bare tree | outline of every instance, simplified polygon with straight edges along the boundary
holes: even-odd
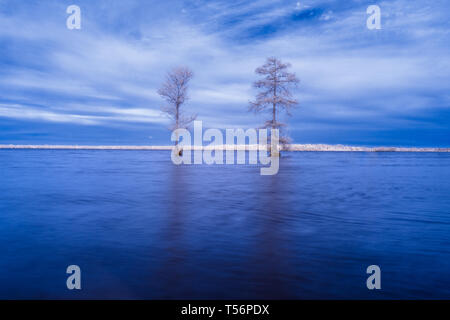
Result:
[[[193,73],[188,67],[178,67],[167,73],[165,81],[157,93],[168,103],[162,107],[161,110],[166,113],[173,122],[170,128],[172,130],[188,127],[191,122],[195,120],[197,115],[193,115],[187,116],[182,112],[181,108],[188,99],[188,94],[187,94],[189,82],[193,78]]]
[[[253,83],[254,87],[260,90],[256,97],[255,101],[250,101],[250,105],[249,110],[256,113],[266,111],[271,112],[271,119],[266,121],[262,128],[278,129],[280,132],[280,143],[284,146],[289,142],[289,138],[283,134],[282,129],[287,125],[278,121],[278,114],[283,110],[287,115],[291,116],[291,110],[299,103],[293,97],[290,91],[292,87],[297,87],[299,81],[296,77],[295,73],[290,73],[286,70],[292,66],[288,63],[284,63],[274,57],[269,57],[264,65],[256,69],[255,73],[262,76],[264,78]]]

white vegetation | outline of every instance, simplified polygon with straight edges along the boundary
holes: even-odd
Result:
[[[339,145],[313,144],[289,144],[285,150],[292,151],[299,151],[312,152],[316,151],[351,152],[450,152],[450,148],[409,148],[387,147],[362,147]],[[66,145],[0,145],[0,149],[55,149],[78,150],[172,150],[173,146],[88,146]],[[265,148],[263,145],[220,145],[216,146],[184,146],[183,148],[195,150],[209,150],[213,149],[220,150],[255,150]]]
[[[193,76],[193,72],[188,67],[178,67],[167,73],[166,79],[157,93],[166,101],[166,105],[161,108],[173,122],[170,128],[172,131],[181,128],[187,128],[191,122],[192,122],[196,119],[196,115],[185,115],[181,108],[189,98],[187,93],[189,85],[189,83]]]
[[[275,57],[269,57],[264,65],[256,69],[255,72],[264,78],[254,82],[254,87],[260,91],[257,95],[255,101],[250,101],[250,105],[249,110],[257,113],[267,111],[271,114],[271,118],[264,123],[263,128],[279,129],[279,139],[281,144],[285,149],[290,140],[283,130],[286,124],[279,121],[278,116],[283,110],[287,115],[291,116],[291,111],[298,103],[291,93],[291,88],[295,88],[299,82],[295,74],[286,70],[292,66],[288,63],[284,63]]]

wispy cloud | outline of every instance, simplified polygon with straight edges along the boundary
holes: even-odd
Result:
[[[84,125],[106,125],[115,122],[146,123],[167,124],[168,122],[161,113],[153,110],[136,108],[123,108],[109,107],[87,106],[78,106],[47,108],[44,109],[22,104],[16,105],[0,104],[0,116],[8,118],[34,120],[63,123],[72,123]],[[71,113],[67,113],[67,110],[71,110]]]

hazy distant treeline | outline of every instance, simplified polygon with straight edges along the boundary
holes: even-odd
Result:
[[[394,147],[362,147],[339,145],[313,144],[291,144],[283,147],[284,151],[329,151],[350,152],[354,151],[367,152],[450,152],[450,148],[418,148],[414,147],[410,148]],[[173,146],[89,146],[67,145],[13,145],[0,145],[0,149],[51,149],[74,150],[171,150]],[[184,150],[209,150],[213,149],[218,150],[259,150],[265,150],[265,145],[218,145],[216,146],[184,146]]]

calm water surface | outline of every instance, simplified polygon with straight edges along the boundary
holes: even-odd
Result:
[[[0,150],[0,298],[236,298],[450,298],[450,153],[360,153],[336,152],[286,153],[281,160],[279,175],[259,176],[259,167],[250,165],[196,166],[173,166],[168,151]],[[80,265],[82,272],[82,291],[66,290],[66,267],[72,264]],[[369,291],[366,287],[366,267],[373,264],[380,265],[382,291]]]

